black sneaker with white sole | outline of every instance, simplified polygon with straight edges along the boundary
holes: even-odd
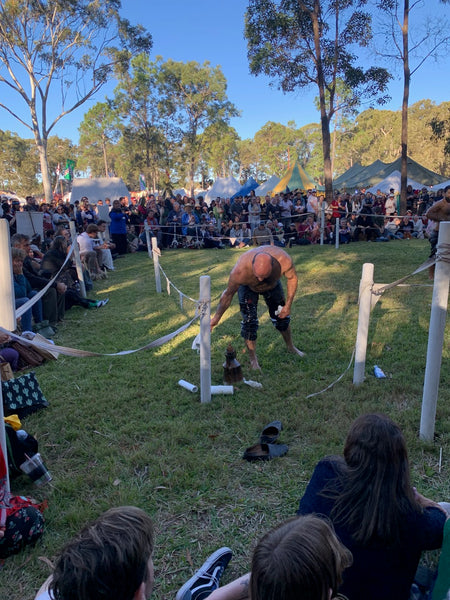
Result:
[[[226,547],[222,547],[209,556],[209,557],[200,568],[179,590],[176,596],[176,600],[203,600],[219,587],[220,578],[232,557],[232,552],[230,548]]]

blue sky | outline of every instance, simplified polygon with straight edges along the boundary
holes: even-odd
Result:
[[[299,127],[319,120],[319,115],[313,103],[317,92],[314,87],[287,94],[269,86],[269,79],[260,76],[254,77],[249,72],[246,51],[246,43],[243,37],[244,15],[248,3],[244,0],[227,0],[221,3],[210,0],[123,0],[121,13],[133,23],[142,23],[153,36],[152,59],[159,55],[166,59],[185,61],[193,60],[202,63],[207,59],[213,65],[220,64],[228,83],[228,96],[241,112],[241,117],[233,119],[232,123],[242,139],[253,136],[269,120],[284,123],[293,120]],[[426,62],[412,79],[410,104],[427,97],[437,103],[450,100],[449,57],[437,64],[431,59]],[[78,141],[78,127],[86,110],[96,102],[103,101],[107,91],[103,88],[93,100],[62,120],[53,133]],[[450,16],[450,5],[440,5],[438,0],[421,0],[423,8],[412,13],[412,24],[420,22],[422,28],[427,15],[438,16],[442,21]],[[396,110],[400,109],[402,94],[401,72],[398,68],[389,89],[392,100],[385,108]],[[15,131],[23,137],[29,137],[30,133],[1,111],[0,116],[0,128]],[[364,65],[364,56],[360,61]]]

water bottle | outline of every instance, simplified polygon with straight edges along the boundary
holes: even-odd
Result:
[[[374,374],[376,378],[386,378],[386,376],[382,369],[377,365],[375,365],[374,368]]]

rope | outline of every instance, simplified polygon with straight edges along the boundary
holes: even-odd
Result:
[[[353,349],[350,361],[347,367],[341,375],[333,382],[327,386],[327,387],[320,391],[306,396],[307,399],[321,394],[329,390],[330,389],[337,383],[342,379],[345,374],[350,368],[353,362],[354,356],[355,356],[356,346]]]
[[[130,350],[125,350],[115,353],[101,353],[67,347],[54,344],[49,342],[29,340],[6,330],[0,326],[0,331],[8,336],[12,339],[22,344],[37,348],[41,348],[50,352],[57,352],[66,356],[79,357],[121,356],[127,355],[161,346],[186,330],[200,315],[197,310],[195,316],[188,322],[183,325],[175,331],[159,338],[139,348]]]
[[[406,280],[412,276],[417,274],[427,269],[431,266],[436,263],[436,258],[434,257],[428,259],[413,272],[389,284],[387,284],[375,290],[372,290],[372,294],[378,296],[382,295],[385,291],[394,287],[402,283]]]

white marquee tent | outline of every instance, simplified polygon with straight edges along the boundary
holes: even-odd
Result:
[[[206,193],[204,197],[205,201],[209,205],[213,199],[214,200],[218,197],[225,198],[229,198],[235,194],[242,187],[236,179],[231,176],[226,178],[217,178],[214,182],[212,186]]]
[[[267,181],[263,183],[255,189],[255,195],[258,196],[264,196],[273,190],[279,182],[280,178],[275,175],[272,175]]]
[[[400,191],[401,187],[401,174],[399,170],[394,170],[391,174],[374,186],[366,190],[367,192],[375,194],[379,191],[387,195],[392,187],[396,193]],[[407,185],[411,185],[413,189],[421,189],[425,186],[409,178],[407,180]]]
[[[127,197],[130,201],[130,193],[122,179],[118,177],[102,178],[74,178],[73,183],[70,202],[80,201],[83,196],[87,197],[90,203],[96,204],[98,200],[103,200],[110,197],[111,203],[123,196]]]

